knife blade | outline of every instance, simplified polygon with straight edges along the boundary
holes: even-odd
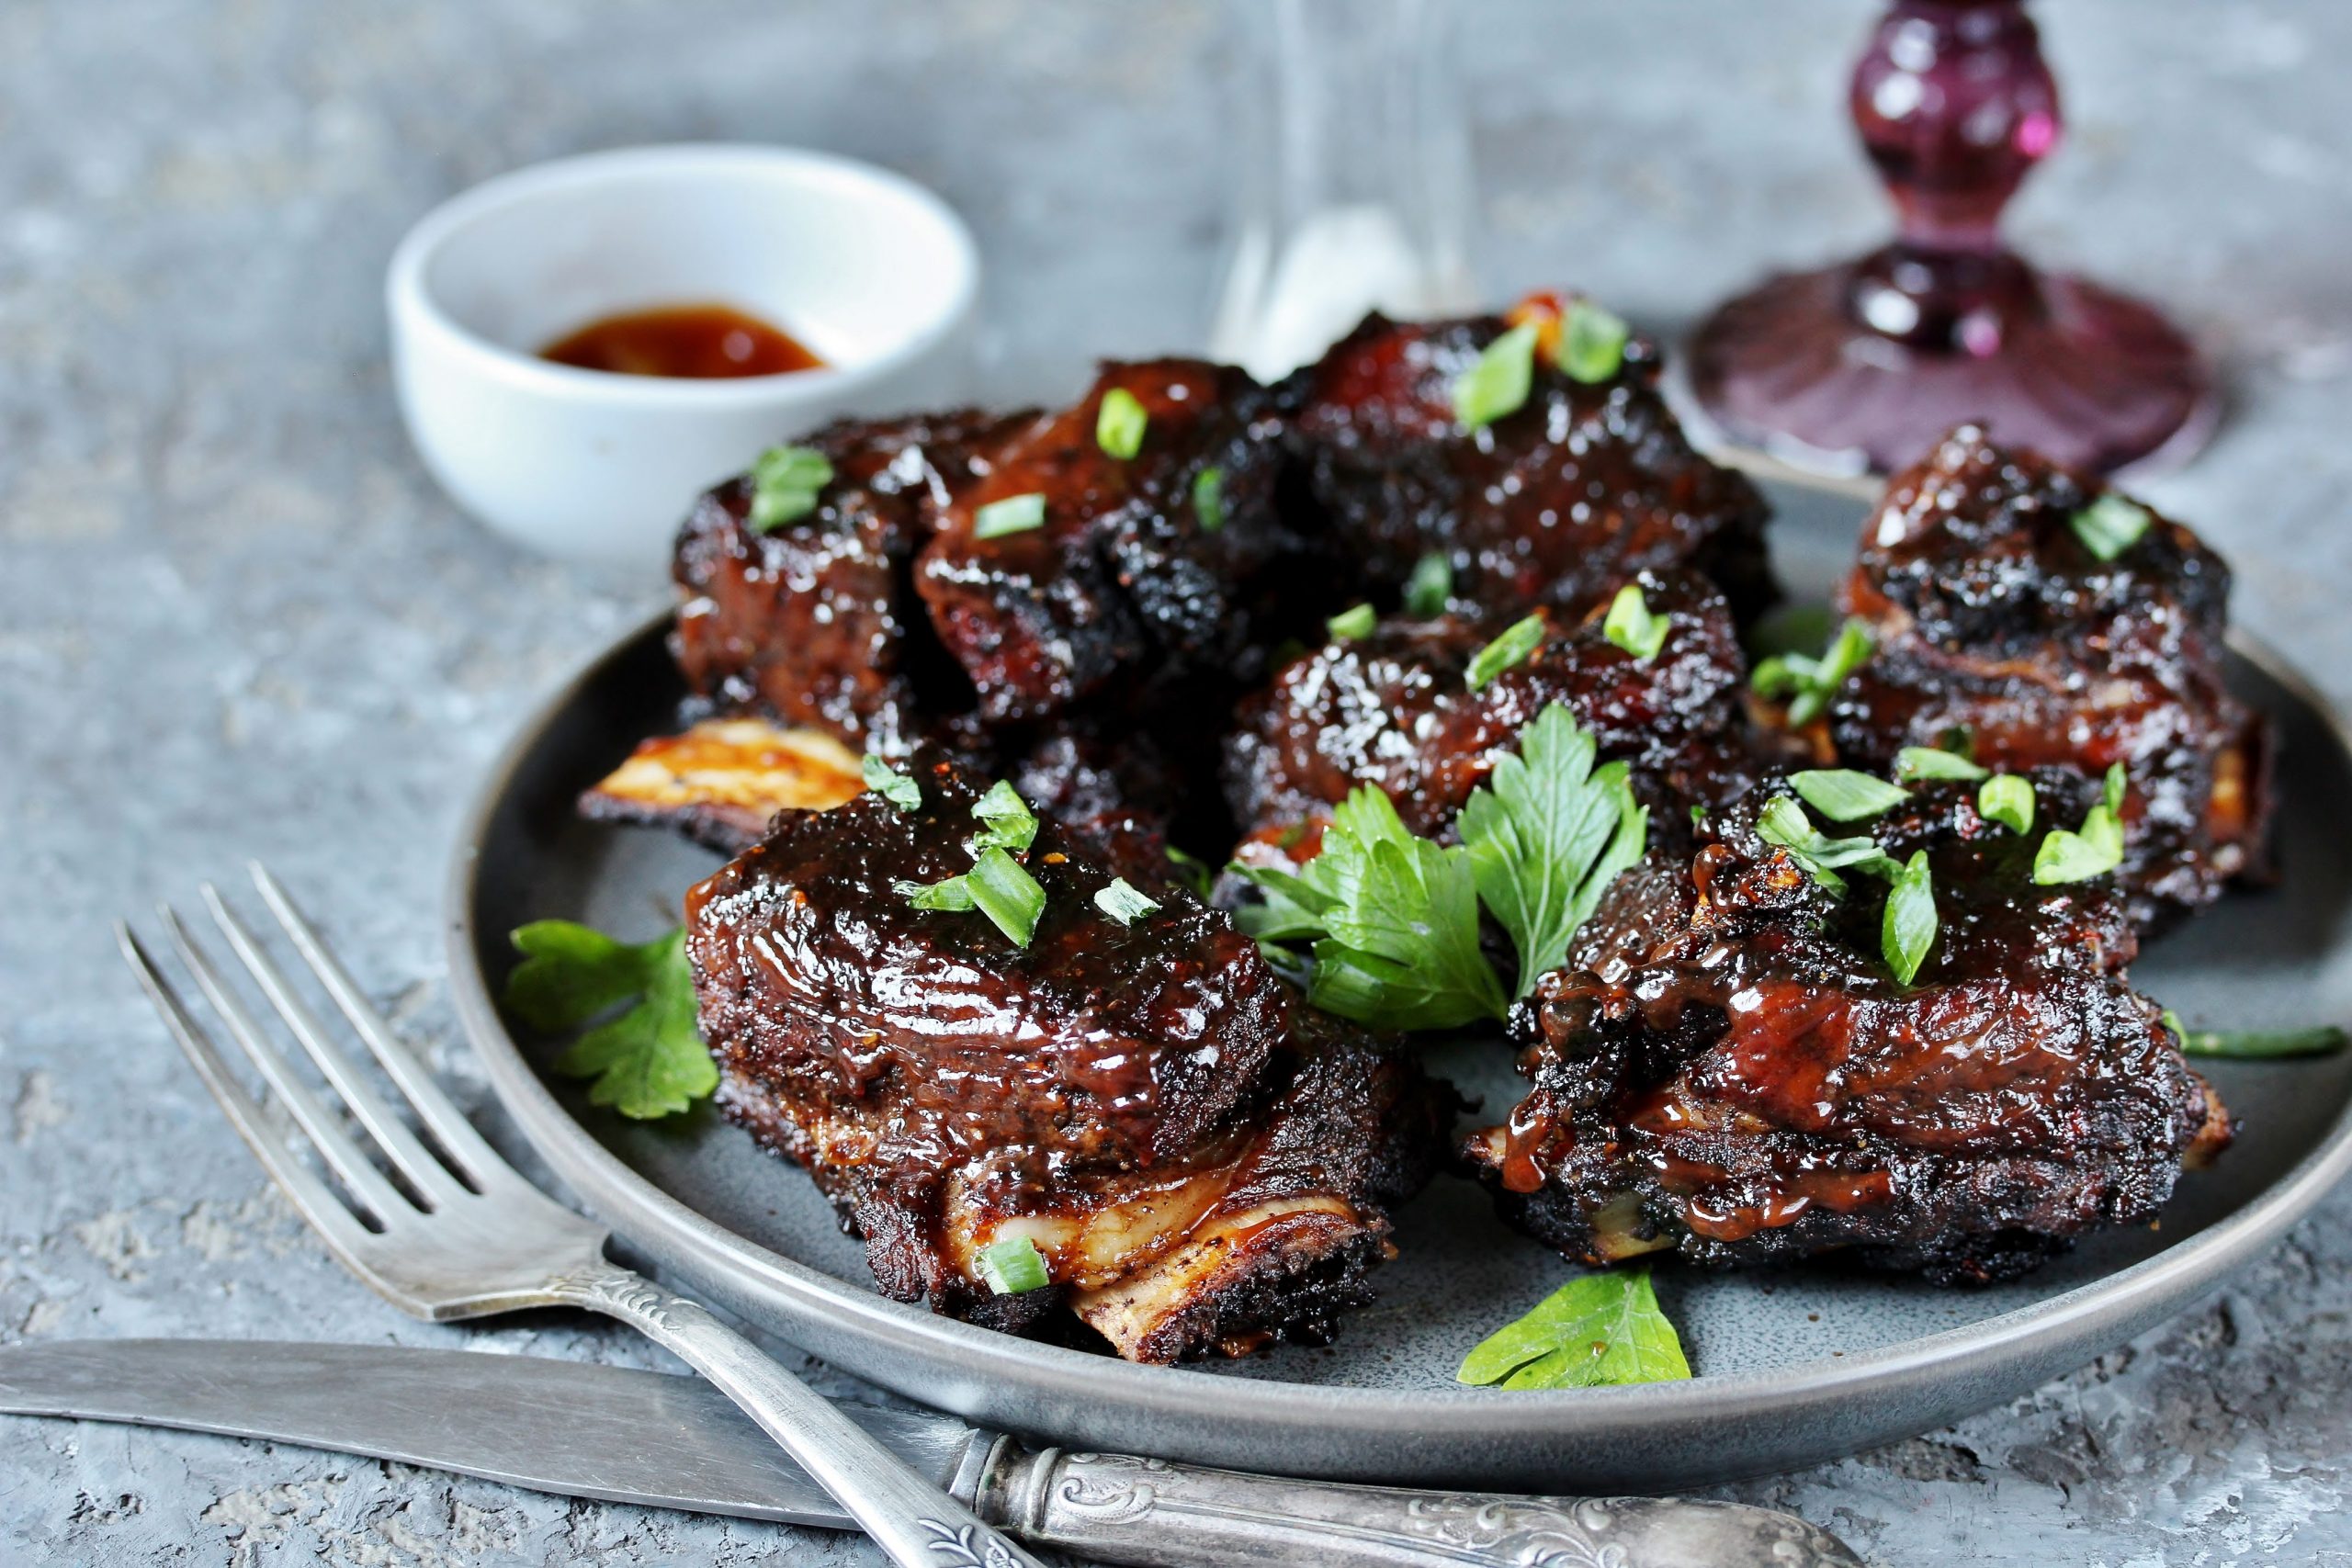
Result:
[[[548,1493],[837,1529],[855,1529],[852,1518],[727,1397],[699,1379],[529,1357],[387,1346],[130,1338],[0,1346],[0,1413],[102,1420],[261,1438],[411,1463]],[[1860,1560],[1835,1537],[1779,1510],[1704,1500],[1506,1496],[1291,1481],[1124,1455],[1024,1450],[1003,1436],[944,1416],[843,1404],[843,1413],[981,1517],[1026,1540],[1104,1562],[1201,1568],[1434,1568],[1587,1561],[1635,1568],[1860,1568]]]
[[[104,1420],[269,1439],[443,1470],[543,1492],[841,1529],[855,1529],[850,1517],[725,1395],[701,1379],[529,1357],[401,1347],[125,1338],[0,1346],[0,1413]],[[943,1489],[952,1482],[975,1430],[951,1418],[844,1404],[844,1413]]]

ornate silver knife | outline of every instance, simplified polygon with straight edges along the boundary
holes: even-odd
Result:
[[[537,1491],[845,1529],[854,1523],[726,1396],[700,1379],[532,1358],[392,1347],[136,1338],[0,1346],[0,1413],[107,1420],[258,1438],[456,1472]],[[1534,1568],[1859,1568],[1860,1560],[1834,1537],[1784,1513],[1735,1504],[1634,1498],[1581,1499],[1432,1492],[1277,1479],[1132,1457],[1024,1449],[1012,1438],[942,1416],[844,1404],[854,1420],[988,1521],[1035,1543],[1105,1562],[1215,1568],[1400,1568],[1500,1564]]]

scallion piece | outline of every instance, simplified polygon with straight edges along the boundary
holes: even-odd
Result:
[[[1883,916],[1882,953],[1899,985],[1911,985],[1938,935],[1939,919],[1932,893],[1930,872],[1925,851],[1916,851],[1893,883]]]
[[[958,874],[934,884],[922,884],[906,880],[893,880],[893,890],[908,899],[911,907],[921,910],[963,912],[975,908],[975,901],[967,879]]]
[[[1897,783],[1908,784],[1927,779],[1943,779],[1971,781],[1986,778],[1987,770],[1959,753],[1937,748],[1908,746],[1901,749],[1896,758],[1895,777]]]
[[[754,461],[751,473],[752,491],[746,522],[753,533],[764,534],[803,517],[814,510],[822,489],[835,477],[832,466],[823,455],[807,446],[783,446],[768,448]]]
[[[1442,553],[1433,552],[1420,557],[1405,588],[1404,608],[1412,617],[1427,619],[1443,614],[1453,594],[1453,572],[1450,559]]]
[[[1596,384],[1609,380],[1621,369],[1630,334],[1628,324],[1621,318],[1591,300],[1578,299],[1571,302],[1558,337],[1556,362],[1565,373],[1580,383]]]
[[[2331,1055],[2342,1050],[2352,1039],[2344,1029],[2330,1024],[2274,1030],[2235,1031],[2193,1031],[2187,1028],[2175,1012],[2165,1010],[2163,1021],[2176,1033],[2184,1055],[2235,1059],[2274,1059]]]
[[[973,839],[975,852],[994,848],[1015,852],[1026,851],[1034,841],[1037,828],[1036,819],[1026,804],[1010,784],[1000,780],[971,807],[971,815],[984,823],[983,830]]]
[[[1856,821],[1873,818],[1906,802],[1910,796],[1902,788],[1871,774],[1848,769],[1800,771],[1790,775],[1790,784],[1806,803],[1836,821]]]
[[[1029,945],[1046,900],[1043,889],[1028,871],[1001,848],[986,848],[979,855],[971,872],[966,876],[972,906],[987,916],[1017,946],[1024,949]]]
[[[899,811],[913,811],[920,808],[922,802],[920,786],[914,779],[899,773],[882,758],[868,753],[861,760],[861,778],[869,790],[881,795]]]
[[[1113,388],[1104,394],[1099,406],[1095,434],[1097,445],[1106,455],[1124,461],[1133,459],[1139,453],[1148,424],[1148,416],[1140,400],[1124,388]]]
[[[2004,824],[2021,836],[2030,831],[2034,820],[2036,801],[2032,784],[2021,774],[1998,774],[1985,780],[1979,789],[1977,802],[1978,814],[1987,820]]]
[[[1858,619],[1849,619],[1824,655],[1817,659],[1792,653],[1768,658],[1758,664],[1751,679],[1752,689],[1767,698],[1786,699],[1788,722],[1801,728],[1821,716],[1846,680],[1870,660],[1874,645],[1868,626]]]
[[[1331,640],[1337,642],[1354,640],[1369,635],[1374,626],[1376,618],[1373,606],[1368,604],[1360,604],[1327,620],[1327,630]]]
[[[1021,1294],[1047,1286],[1051,1281],[1044,1256],[1034,1240],[1026,1235],[997,1240],[979,1250],[975,1262],[980,1280],[997,1295]]]
[[[1604,619],[1603,631],[1608,640],[1643,663],[1656,659],[1670,628],[1670,617],[1651,613],[1639,583],[1628,582],[1618,591]]]
[[[2111,491],[2069,517],[2070,527],[2084,547],[2102,562],[2112,562],[2142,539],[2154,520],[2150,512]]]
[[[1453,390],[1455,415],[1465,428],[1476,430],[1515,412],[1525,403],[1532,389],[1533,362],[1539,337],[1537,326],[1530,322],[1506,331],[1486,347],[1476,363],[1456,379]]]
[[[1160,905],[1136,889],[1123,878],[1116,878],[1094,895],[1093,901],[1105,915],[1125,926],[1158,910]]]
[[[1478,691],[1507,671],[1526,660],[1542,642],[1545,628],[1545,618],[1539,611],[1511,625],[1479,650],[1472,660],[1465,674],[1469,690]]]
[[[1196,521],[1203,531],[1212,534],[1221,532],[1226,522],[1222,501],[1223,468],[1212,466],[1201,469],[1195,477],[1192,489],[1192,502]]]
[[[975,538],[985,540],[1042,528],[1046,513],[1046,499],[1042,492],[1030,492],[1002,499],[981,506],[974,515],[973,534]]]

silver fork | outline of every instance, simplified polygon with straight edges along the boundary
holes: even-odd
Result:
[[[673,1294],[604,1257],[608,1232],[532,1187],[483,1140],[377,1013],[275,879],[256,863],[253,878],[295,949],[375,1057],[443,1158],[437,1156],[373,1089],[209,883],[201,894],[229,946],[329,1086],[323,1097],[306,1085],[168,905],[159,910],[171,942],[203,994],[352,1202],[313,1171],[251,1095],[127,925],[117,927],[120,946],[164,1021],[248,1147],[341,1263],[399,1309],[422,1319],[449,1321],[552,1305],[585,1308],[625,1322],[673,1351],[721,1389],[816,1478],[902,1568],[1037,1568],[1034,1559],[897,1458],[827,1401],[696,1303]],[[369,1136],[398,1184],[372,1161],[336,1115],[336,1102]]]

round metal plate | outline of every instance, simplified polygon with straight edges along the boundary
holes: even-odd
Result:
[[[1566,1279],[1567,1266],[1497,1222],[1478,1190],[1445,1176],[1399,1216],[1400,1258],[1379,1275],[1380,1301],[1346,1322],[1339,1343],[1211,1366],[1148,1368],[979,1329],[883,1298],[808,1178],[707,1111],[641,1124],[596,1110],[509,1033],[492,1000],[513,961],[505,933],[528,919],[559,916],[642,937],[674,923],[682,892],[718,863],[669,835],[581,823],[571,801],[645,736],[670,726],[680,689],[662,647],[666,615],[623,637],[550,697],[494,765],[463,826],[448,886],[449,960],[458,1008],[504,1106],[571,1190],[662,1271],[838,1366],[912,1399],[1055,1442],[1299,1475],[1556,1490],[1672,1489],[1816,1462],[1939,1426],[2029,1390],[2177,1314],[2266,1251],[2352,1167],[2352,1058],[2204,1064],[2244,1125],[2238,1144],[2210,1171],[2187,1176],[2160,1225],[2098,1236],[2028,1280],[1972,1292],[1825,1267],[1719,1275],[1661,1268],[1658,1285],[1700,1375],[1683,1383],[1536,1393],[1461,1389],[1451,1379],[1463,1350]],[[2151,947],[2134,980],[2199,1026],[2237,1027],[2352,1020],[2352,841],[2334,815],[2352,791],[2345,726],[2280,664],[2250,648],[2233,662],[2232,684],[2280,728],[2279,886],[2240,893]],[[1849,558],[1862,504],[1827,491],[1773,485],[1775,563],[1796,597],[1821,597]],[[1455,1045],[1436,1051],[1436,1066],[1498,1111],[1518,1093],[1505,1050]]]

